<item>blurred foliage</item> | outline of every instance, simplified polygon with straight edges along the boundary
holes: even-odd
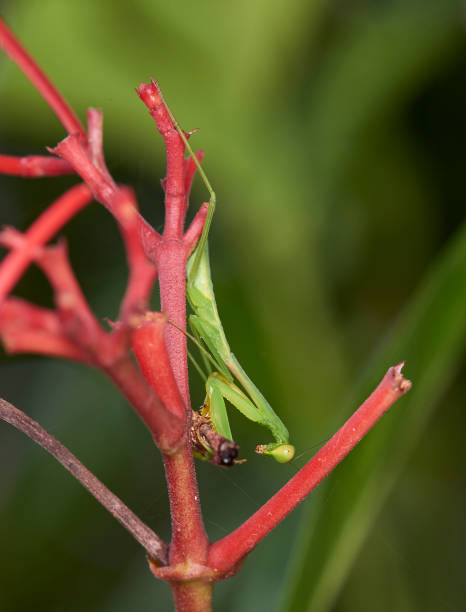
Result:
[[[210,243],[217,300],[235,352],[288,425],[302,457],[284,467],[253,455],[258,430],[234,414],[231,421],[248,463],[227,473],[202,463],[198,467],[205,520],[211,539],[218,539],[246,518],[292,474],[364,398],[392,363],[406,358],[405,374],[415,385],[333,475],[252,554],[236,577],[217,586],[216,610],[408,611],[465,609],[464,379],[466,244],[464,222],[466,7],[458,0],[276,0],[239,0],[235,3],[84,0],[3,1],[3,15],[80,115],[91,105],[104,109],[107,163],[117,180],[135,186],[143,213],[158,228],[163,221],[160,179],[164,173],[163,143],[133,89],[141,81],[156,76],[178,120],[186,129],[201,128],[193,143],[206,151],[205,167],[218,195],[219,204]],[[110,611],[170,609],[169,588],[152,580],[140,548],[54,461],[16,432],[0,425],[0,523],[1,560],[0,609],[10,612],[27,610]],[[0,394],[40,421],[160,534],[169,537],[169,520],[163,472],[149,436],[111,384],[95,372],[73,364],[26,356],[1,359]],[[124,253],[112,220],[97,204],[82,212],[66,229],[72,260],[90,301],[100,317],[115,317],[126,277]],[[0,151],[22,154],[41,152],[64,136],[62,128],[20,72],[2,56],[0,60]],[[24,180],[1,176],[2,222],[23,228],[75,178]],[[44,305],[50,302],[50,291],[40,274],[32,268],[14,291]],[[198,182],[191,201],[194,209],[207,196]],[[193,402],[201,403],[201,385],[193,376]]]

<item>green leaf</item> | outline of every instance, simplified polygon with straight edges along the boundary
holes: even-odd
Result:
[[[285,603],[282,609],[288,612],[310,610],[317,612],[329,610],[350,569],[352,564],[380,509],[399,476],[403,466],[421,436],[432,413],[460,364],[466,336],[466,223],[450,243],[373,359],[359,383],[352,406],[353,411],[368,394],[389,365],[406,360],[405,375],[413,381],[413,389],[382,421],[326,482],[326,497],[320,496],[317,509],[313,503],[304,520],[298,539],[300,543],[296,552],[296,562],[290,571],[290,582]],[[386,281],[396,283],[396,269],[392,278]]]

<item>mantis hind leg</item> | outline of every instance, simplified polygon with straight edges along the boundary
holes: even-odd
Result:
[[[206,380],[206,388],[207,394],[206,403],[213,426],[220,434],[232,440],[230,428],[224,399],[226,399],[245,416],[250,420],[269,428],[275,436],[275,428],[271,427],[268,415],[260,411],[238,387],[224,378],[221,374],[215,372]],[[272,456],[278,463],[286,463],[294,457],[295,448],[280,438],[276,442],[269,444],[263,444],[256,447],[256,453]]]

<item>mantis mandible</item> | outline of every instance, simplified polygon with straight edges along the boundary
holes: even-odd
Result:
[[[208,360],[204,360],[210,372],[205,384],[206,390],[206,399],[201,413],[209,418],[215,431],[227,440],[233,440],[225,404],[225,399],[242,413],[246,418],[269,429],[276,442],[265,444],[261,444],[256,447],[256,453],[271,456],[280,463],[288,462],[293,458],[295,450],[289,443],[289,435],[288,430],[259,390],[247,375],[230,348],[218,313],[211,276],[207,240],[216,204],[216,195],[199,161],[193,152],[185,134],[169,110],[171,118],[189,154],[192,158],[210,195],[208,211],[202,233],[197,246],[187,262],[187,299],[194,313],[188,319],[198,345],[204,344],[211,356]],[[235,461],[225,460],[224,465],[230,465]],[[210,366],[209,361],[215,364],[215,372]],[[208,457],[210,449],[206,449]]]

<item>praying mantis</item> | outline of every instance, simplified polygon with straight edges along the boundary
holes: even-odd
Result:
[[[216,195],[199,161],[193,152],[185,134],[169,110],[172,121],[189,154],[192,158],[210,195],[208,210],[202,233],[197,246],[187,262],[187,299],[194,313],[188,318],[196,343],[200,348],[209,373],[205,383],[206,398],[200,414],[219,436],[221,441],[218,445],[211,441],[213,436],[197,435],[197,455],[221,465],[229,466],[237,462],[237,446],[233,440],[225,404],[225,399],[248,419],[269,429],[275,441],[267,444],[259,444],[256,448],[256,453],[270,456],[280,463],[286,463],[293,458],[295,450],[289,443],[289,435],[288,430],[262,394],[246,373],[231,350],[219,316],[212,283],[207,240],[216,204]]]

